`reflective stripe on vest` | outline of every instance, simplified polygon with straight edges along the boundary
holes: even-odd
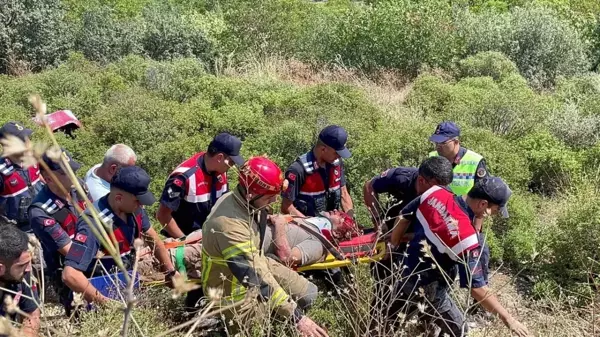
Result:
[[[328,176],[328,186],[325,186],[326,183],[320,173],[316,172],[317,166],[316,162],[310,161],[308,157],[310,153],[306,153],[297,159],[302,165],[306,174],[304,182],[302,186],[300,186],[298,199],[307,203],[309,215],[314,211],[315,216],[319,211],[325,211],[328,209],[322,209],[315,203],[315,199],[325,198],[326,192],[334,193],[335,200],[331,200],[332,203],[338,205],[341,201],[341,191],[340,193],[342,171],[340,159],[338,159],[329,167]],[[322,206],[326,206],[330,203],[327,199]]]
[[[115,228],[113,220],[115,216],[109,209],[106,208],[99,212],[99,216],[102,222],[107,225],[113,227],[113,233],[118,245],[120,255],[125,256],[131,253],[131,250],[133,246],[133,242],[129,242],[125,235],[120,227]],[[135,215],[136,234],[134,238],[140,238],[142,233],[142,228],[143,214],[141,210]],[[103,259],[112,259],[112,257],[108,251],[105,247],[101,246],[101,250],[104,254]],[[94,207],[99,210],[97,202],[94,202]],[[88,213],[85,213],[90,216],[92,216]]]
[[[479,246],[478,236],[473,226],[469,217],[463,210],[460,205],[456,202],[454,194],[439,186],[434,186],[421,195],[420,199],[420,203],[416,213],[416,216],[423,228],[426,237],[437,249],[441,253],[448,255],[451,259],[456,261],[461,255]]]
[[[59,224],[64,231],[68,234],[71,239],[73,239],[76,233],[76,224],[79,217],[71,211],[70,208],[66,207],[63,202],[57,199],[49,199],[43,203],[35,203],[34,206],[39,208],[43,210],[47,215],[55,219]],[[85,211],[86,205],[84,201],[78,201],[78,206]],[[64,211],[67,214],[63,214]]]
[[[449,186],[453,193],[459,196],[466,195],[474,185],[477,168],[483,157],[480,155],[470,150],[466,150],[466,152],[457,165],[453,169],[453,181]],[[438,152],[434,151],[429,153],[429,157],[438,156]]]
[[[29,186],[33,186],[40,182],[40,175],[38,166],[36,165],[23,170],[17,168],[6,158],[3,163],[0,164],[0,172],[3,176],[4,184],[2,191],[0,191],[0,197],[6,198],[18,196],[28,191]],[[19,171],[24,171],[29,178],[30,184],[19,174]]]
[[[210,185],[213,177],[207,181],[207,178],[202,170],[198,165],[198,161],[201,156],[205,154],[204,152],[199,152],[179,165],[171,174],[170,176],[177,174],[183,174],[186,179],[185,195],[183,197],[184,200],[191,203],[199,203],[210,202]],[[216,200],[228,191],[226,172],[218,176],[218,181],[216,185]],[[196,169],[188,176],[186,173],[193,169]]]

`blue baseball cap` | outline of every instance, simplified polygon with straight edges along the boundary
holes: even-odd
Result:
[[[148,206],[154,204],[156,200],[153,194],[148,190],[150,183],[150,178],[146,171],[137,166],[130,166],[126,167],[123,167],[116,172],[111,181],[111,187],[114,187],[129,193],[135,195],[140,204]]]
[[[25,127],[22,123],[14,121],[9,121],[3,125],[0,129],[0,138],[4,138],[8,134],[18,137],[22,140],[25,141],[26,138],[30,138],[33,132],[31,129]]]
[[[228,133],[224,132],[215,136],[209,145],[209,149],[211,149],[217,152],[222,153],[230,157],[237,166],[242,166],[245,162],[244,158],[240,155],[240,151],[242,144],[240,139]]]
[[[433,135],[428,139],[435,143],[442,143],[446,141],[460,136],[460,128],[453,122],[446,121],[439,124],[438,125]]]
[[[76,172],[81,166],[81,164],[75,161],[72,157],[70,153],[63,148],[61,148],[62,154],[62,155],[66,160],[73,171]],[[61,167],[60,162],[56,162],[48,157],[46,153],[42,156],[42,161],[46,164],[51,171],[59,171],[63,172],[62,168]]]
[[[512,194],[512,192],[506,183],[499,177],[488,176],[477,180],[474,185],[468,193],[468,196],[472,198],[486,200],[490,203],[500,206],[500,214],[505,218],[509,217],[507,206],[507,204]]]
[[[326,145],[334,149],[338,154],[342,158],[351,158],[351,153],[346,147],[347,138],[348,136],[346,131],[343,127],[335,125],[331,125],[326,127],[320,132],[319,136],[319,140]]]

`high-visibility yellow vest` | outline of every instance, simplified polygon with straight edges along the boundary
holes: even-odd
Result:
[[[467,150],[464,156],[461,158],[459,163],[453,168],[453,181],[449,186],[453,193],[459,196],[466,195],[474,185],[478,165],[483,158],[482,156],[470,150]],[[429,157],[439,156],[436,150],[429,153]]]

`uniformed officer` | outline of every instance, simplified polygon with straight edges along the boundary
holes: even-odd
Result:
[[[38,165],[35,165],[28,168],[23,168],[17,157],[0,158],[0,214],[17,223],[17,227],[26,232],[31,233],[27,211],[33,199],[42,186]],[[13,135],[25,141],[31,136],[32,130],[28,129],[18,122],[11,121],[3,125],[0,129],[0,138],[5,138],[6,135]]]
[[[11,336],[15,335],[38,336],[40,321],[40,310],[38,306],[39,301],[37,288],[32,282],[30,273],[31,271],[31,255],[28,249],[28,238],[26,234],[0,216],[0,288],[8,290],[0,290],[0,317],[5,317],[13,321],[18,321],[22,324],[20,333],[13,334],[8,332],[5,334]],[[20,310],[29,316],[23,316],[15,313],[5,312],[5,301],[9,295]]]
[[[409,203],[431,187],[437,185],[445,186],[451,183],[453,176],[451,163],[444,157],[437,156],[425,159],[418,168],[409,168],[401,167],[389,170],[367,182],[364,187],[364,202],[371,211],[376,228],[382,224],[382,233],[389,233],[398,219],[400,211]],[[383,308],[389,303],[391,294],[389,288],[395,277],[393,273],[394,263],[398,265],[402,264],[401,258],[393,258],[402,256],[406,249],[406,238],[394,248],[389,257],[371,264],[371,273],[375,281],[375,295],[371,303],[372,328],[379,326]],[[378,196],[382,193],[388,193],[393,196],[392,207],[387,210],[384,217],[379,204]],[[407,228],[407,236],[413,232],[413,228]]]
[[[275,201],[285,184],[282,172],[275,163],[264,157],[252,157],[240,170],[238,188],[218,200],[202,230],[203,239],[202,286],[205,292],[210,288],[222,289],[223,293],[220,305],[224,306],[244,299],[247,295],[249,289],[258,290],[258,304],[245,309],[238,308],[225,312],[228,325],[232,321],[234,330],[238,331],[241,326],[251,326],[250,320],[255,319],[262,313],[268,314],[268,310],[272,310],[280,316],[292,319],[301,333],[317,337],[327,336],[326,332],[304,314],[303,310],[309,307],[317,297],[317,287],[290,269],[270,258],[264,256],[261,249],[268,220],[279,225],[287,220],[282,216],[268,216],[266,207]]]
[[[201,229],[212,207],[218,198],[228,191],[227,172],[232,165],[241,166],[245,161],[240,155],[241,141],[236,137],[227,133],[221,133],[216,136],[209,145],[207,152],[199,152],[179,165],[170,175],[163,190],[158,211],[156,216],[169,236],[175,238],[180,238],[196,230]]]
[[[287,170],[285,175],[290,187],[282,194],[283,198],[281,207],[282,213],[297,216],[317,216],[321,212],[325,211],[342,210],[354,217],[353,202],[347,189],[342,159],[350,158],[351,152],[346,148],[347,132],[343,127],[335,125],[329,125],[320,132],[317,143],[311,151],[300,156]]]
[[[71,316],[72,291],[62,283],[62,274],[64,258],[71,247],[71,241],[75,235],[77,220],[80,214],[76,209],[76,205],[81,210],[85,209],[85,203],[84,198],[80,198],[70,178],[58,162],[53,161],[44,153],[43,160],[49,170],[48,172],[43,165],[41,169],[41,174],[46,184],[34,199],[29,209],[30,221],[31,228],[41,244],[47,272],[57,290],[61,304],[65,307],[66,315]],[[67,160],[71,169],[75,172],[81,167],[64,148],[62,154]]]
[[[450,164],[447,160],[440,160],[444,157],[433,157],[425,160],[419,168],[407,167],[398,167],[386,170],[380,175],[373,178],[365,183],[363,190],[363,196],[365,205],[368,209],[371,215],[371,219],[376,227],[385,224],[384,232],[392,228],[401,210],[411,201],[420,195],[426,190],[433,185],[449,185],[452,181],[452,172],[447,172],[447,169]],[[378,196],[385,193],[389,194],[392,198],[384,210]]]
[[[400,310],[410,312],[411,303],[422,302],[419,296],[424,294],[427,304],[425,317],[433,317],[436,324],[449,336],[462,336],[466,329],[463,316],[450,296],[449,291],[458,267],[461,288],[470,288],[470,292],[474,299],[490,312],[498,315],[509,329],[518,336],[528,336],[527,329],[510,315],[487,286],[488,279],[489,250],[486,245],[484,235],[474,228],[472,220],[476,217],[482,217],[499,213],[505,217],[509,216],[506,205],[511,195],[510,188],[498,177],[485,177],[477,181],[467,195],[461,197],[454,195],[445,187],[433,186],[403,209],[402,216],[392,235],[392,243],[397,244],[408,226],[412,223],[415,229],[414,237],[410,242],[407,251],[408,256],[403,262],[406,267],[403,271],[401,282],[396,285],[396,296],[399,300],[393,304],[389,317],[396,317]],[[422,294],[413,290],[423,288]]]
[[[126,265],[132,265],[134,239],[143,237],[154,250],[154,254],[161,264],[162,271],[166,273],[166,277],[169,282],[176,274],[165,246],[151,225],[145,210],[141,206],[149,206],[155,202],[155,198],[148,189],[150,178],[142,168],[135,166],[128,166],[120,169],[113,177],[109,194],[94,202],[95,207],[104,223],[112,227],[114,236],[117,241],[119,251]],[[88,302],[105,303],[108,299],[94,288],[87,278],[101,272],[102,268],[94,266],[96,261],[103,264],[105,269],[109,271],[115,266],[114,261],[93,233],[91,229],[81,216],[77,223],[76,233],[65,259],[63,277],[64,283],[72,290],[82,294]],[[89,208],[85,212],[89,215]]]
[[[445,121],[438,125],[433,135],[428,139],[435,144],[436,150],[429,153],[429,156],[435,156],[440,155],[450,160],[453,165],[454,178],[449,186],[453,193],[460,196],[466,195],[473,186],[474,182],[488,175],[485,159],[479,154],[465,148],[460,145],[459,136],[460,138],[460,128],[453,122]],[[477,218],[475,222],[475,227],[480,230],[483,222],[483,218]]]

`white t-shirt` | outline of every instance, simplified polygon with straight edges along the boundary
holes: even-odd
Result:
[[[101,166],[101,164],[98,164],[89,169],[85,176],[85,182],[89,191],[92,201],[96,201],[110,192],[110,183],[101,178],[97,176],[95,172],[97,168]]]

